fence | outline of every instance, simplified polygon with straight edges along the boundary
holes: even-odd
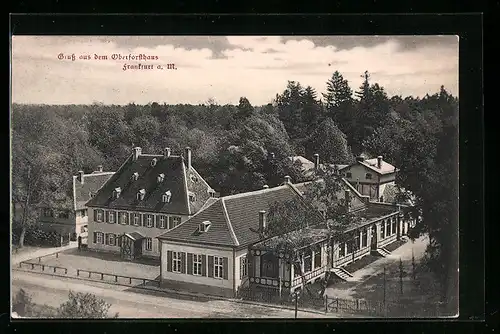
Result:
[[[145,287],[148,285],[160,287],[160,281],[155,279],[140,278],[101,272],[82,269],[74,269],[68,270],[68,268],[48,265],[41,263],[41,257],[38,258],[38,263],[26,261],[19,263],[19,268],[27,268],[33,270],[38,269],[44,272],[49,273],[69,275],[75,275],[78,277],[90,279],[94,280],[98,279],[107,283],[111,282],[121,284],[134,286],[141,285]],[[59,255],[56,252],[56,257]]]

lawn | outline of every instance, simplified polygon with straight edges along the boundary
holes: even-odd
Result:
[[[42,258],[40,264],[68,268],[68,275],[75,275],[77,269],[82,270],[131,277],[150,279],[156,279],[160,274],[159,262],[155,261],[147,260],[139,262],[131,262],[122,260],[119,255],[86,251],[80,251],[77,249],[70,249],[59,253],[58,258],[53,255]],[[39,262],[33,260],[30,262]]]

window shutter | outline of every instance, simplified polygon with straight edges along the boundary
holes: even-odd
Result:
[[[95,208],[93,211],[94,219],[94,221],[97,221],[97,211]]]
[[[113,234],[114,242],[114,246],[118,246],[118,239],[117,241],[118,238],[116,234]]]
[[[185,274],[186,272],[186,254],[187,253],[183,252],[181,254],[181,273]]]
[[[214,257],[212,256],[208,256],[208,277],[214,277]]]
[[[207,276],[206,270],[207,270],[206,266],[207,262],[206,259],[206,255],[202,255],[202,276]]]
[[[172,271],[172,251],[168,250],[167,253],[167,271],[170,272]]]
[[[104,244],[107,245],[108,245],[108,240],[109,234],[104,234]]]
[[[229,258],[225,257],[223,259],[223,279],[228,279],[228,259]]]
[[[145,214],[139,214],[140,220],[140,224],[141,226],[145,226],[145,221],[144,223],[145,218]]]
[[[157,216],[154,216],[155,223],[155,227],[158,228],[159,228],[159,215],[155,215]]]
[[[193,255],[192,253],[188,253],[187,256],[187,274],[193,274]]]
[[[109,222],[109,211],[105,211],[105,222]]]
[[[93,232],[93,243],[96,243],[97,241],[97,232]]]
[[[134,219],[133,213],[131,213],[127,215],[128,217],[128,223],[129,225],[133,225],[133,217]]]

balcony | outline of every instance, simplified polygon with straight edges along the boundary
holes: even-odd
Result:
[[[326,272],[326,266],[322,266],[304,274],[304,280],[306,284],[312,280],[319,277],[320,276]],[[292,288],[296,287],[302,284],[303,280],[301,276],[300,275],[295,277],[292,281]]]

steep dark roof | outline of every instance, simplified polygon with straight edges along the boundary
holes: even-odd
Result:
[[[259,240],[259,234],[253,231],[259,229],[259,211],[263,210],[267,211],[274,202],[283,202],[295,198],[300,195],[288,185],[282,185],[282,186],[250,192],[234,195],[219,198],[212,204],[182,224],[158,237],[160,239],[184,241],[195,243],[210,243],[225,246],[238,246],[243,247]],[[207,220],[212,224],[207,232],[198,233],[198,227],[200,223]]]
[[[73,176],[74,205],[74,210],[80,210],[85,208],[87,203],[91,197],[90,198],[90,193],[95,194],[112,176],[115,172],[94,172],[90,174],[84,174],[83,177],[84,182],[82,185],[77,176]]]
[[[182,156],[170,156],[142,154],[135,161],[132,155],[113,176],[86,205],[96,207],[105,207],[113,209],[137,210],[184,215],[191,215],[200,209],[210,196],[209,191],[210,187],[193,168],[187,170]],[[162,197],[168,190],[171,194],[170,203],[162,203]],[[141,189],[145,189],[145,196],[143,200],[137,200],[137,194]],[[119,198],[113,198],[113,191],[117,188],[121,189]],[[190,192],[195,194],[195,200],[191,202],[188,196]],[[157,179],[160,174],[164,174],[163,181],[158,183]],[[139,174],[137,180],[131,179],[135,172]],[[156,164],[152,167],[151,162],[156,158]],[[191,179],[191,175],[196,176]]]

